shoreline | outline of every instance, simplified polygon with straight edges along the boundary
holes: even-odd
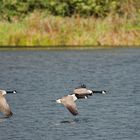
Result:
[[[97,50],[106,49],[104,50],[111,49],[127,49],[136,48],[140,48],[140,44],[139,46],[87,46],[81,45],[83,46],[0,46],[0,51],[25,51],[23,50],[27,51],[25,50],[30,51],[30,50],[33,51],[31,50],[36,51],[41,51],[43,50],[48,51],[51,50],[49,51],[53,50],[51,51],[55,50],[53,51],[57,50],[55,51],[59,50],[57,51],[61,50],[59,51],[63,50],[61,51],[65,50],[63,51],[68,50],[68,51],[73,50]]]

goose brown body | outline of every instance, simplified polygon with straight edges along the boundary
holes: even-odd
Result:
[[[5,95],[6,94],[4,90],[0,90],[0,112],[1,112],[7,116],[5,117],[9,117],[12,116],[13,113],[12,112],[9,105],[6,100]]]
[[[74,101],[78,100],[77,99],[75,95],[68,95],[66,96],[65,96],[60,99],[56,100],[57,103],[61,103],[62,104],[74,115],[78,115],[78,112],[76,104]]]

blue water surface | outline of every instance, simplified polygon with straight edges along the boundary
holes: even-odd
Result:
[[[140,49],[136,48],[130,49],[129,47],[124,49],[110,49],[88,50],[52,51],[0,51],[0,88],[8,90],[17,90],[17,94],[6,95],[6,98],[11,107],[12,111],[14,115],[8,119],[0,119],[0,140],[76,140],[140,140]],[[96,90],[106,90],[108,94],[106,95],[94,95],[86,100],[80,100],[76,101],[79,113],[76,117],[71,115],[63,105],[56,104],[55,100],[63,96],[71,93],[74,88],[81,84],[86,84],[88,88]],[[1,113],[0,117],[2,117]]]

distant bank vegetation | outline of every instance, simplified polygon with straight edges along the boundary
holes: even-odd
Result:
[[[35,46],[39,45],[43,46],[50,45],[140,45],[140,0],[0,0],[0,45],[18,45]]]
[[[0,0],[0,18],[3,19],[7,20],[11,20],[14,18],[12,17],[21,19],[26,16],[27,16],[27,14],[31,13],[36,10],[41,12],[42,11],[47,14],[50,14],[60,16],[72,16],[77,14],[81,16],[86,17],[93,16],[98,18],[99,17],[105,17],[109,15],[107,14],[113,13],[122,16],[127,14],[127,16],[133,16],[136,12],[140,10],[140,1],[138,0]]]

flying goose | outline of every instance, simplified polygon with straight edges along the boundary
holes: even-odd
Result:
[[[101,94],[106,94],[106,91],[105,90],[97,91],[91,90],[86,88],[86,85],[83,84],[79,87],[78,87],[73,90],[73,94],[75,94],[75,95],[78,99],[87,98],[89,97],[87,96],[92,96],[92,94],[100,93]]]
[[[81,86],[74,89],[72,94],[65,96],[64,96],[61,98],[56,100],[56,102],[62,104],[74,115],[78,115],[78,112],[77,107],[75,101],[78,99],[86,99],[89,97],[87,96],[92,96],[92,94],[97,93],[106,94],[106,91],[102,90],[104,91],[95,91],[87,89],[85,85],[84,84],[82,85]]]
[[[9,105],[6,100],[5,97],[6,94],[15,93],[17,92],[15,91],[10,91],[0,90],[0,112],[4,113],[6,116],[7,117],[11,117],[13,113],[12,112]]]
[[[65,96],[60,99],[56,100],[56,102],[62,104],[74,115],[78,115],[78,112],[77,107],[75,101],[77,100],[77,96],[76,98],[75,94],[71,94],[73,95],[69,95]]]
[[[82,99],[83,98],[87,99],[87,96],[92,94],[89,92],[90,93],[84,92],[80,92],[80,95],[79,93],[75,93],[65,96],[64,96],[61,98],[56,100],[56,102],[62,104],[74,115],[78,115],[78,112],[77,107],[75,101],[78,99]]]

